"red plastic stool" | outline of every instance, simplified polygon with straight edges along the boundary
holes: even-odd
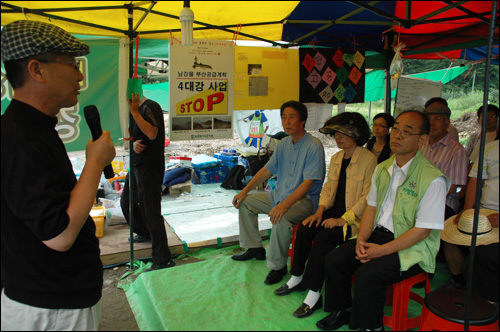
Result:
[[[433,331],[457,331],[464,330],[465,313],[465,300],[466,294],[465,290],[449,289],[440,288],[433,291],[426,295],[425,302],[422,311],[422,318],[420,326],[420,330]],[[498,331],[499,327],[498,322],[498,315],[493,305],[481,297],[475,294],[471,294],[469,329],[471,331]]]
[[[421,282],[425,282],[425,294],[430,293],[430,284],[427,272],[421,272],[421,273],[391,285],[387,287],[386,300],[386,306],[392,306],[392,316],[384,315],[383,320],[384,325],[391,328],[392,331],[403,331],[417,327],[420,325],[421,317],[420,315],[416,317],[408,318],[407,316],[409,301],[411,299],[423,305],[425,299],[416,293],[411,292],[411,288],[415,285]]]
[[[291,242],[291,249],[288,250],[288,254],[291,260],[290,266],[292,266],[293,262],[294,254],[294,250],[296,235],[297,231],[301,224],[299,223],[293,227],[293,232]]]

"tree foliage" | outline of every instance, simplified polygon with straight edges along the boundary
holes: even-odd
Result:
[[[474,91],[484,91],[485,68],[486,66],[485,62],[471,66],[473,67],[470,70],[463,73],[459,76],[445,85],[442,93],[451,96],[456,94],[471,93],[474,82]],[[406,75],[443,69],[450,67],[450,61],[446,60],[424,60],[404,59],[404,70],[403,74]],[[491,65],[490,76],[489,93],[498,95],[499,87],[499,65]],[[457,66],[454,63],[453,66]]]

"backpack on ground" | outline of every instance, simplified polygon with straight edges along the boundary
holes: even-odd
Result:
[[[234,165],[231,170],[227,176],[223,181],[221,185],[222,188],[236,190],[240,190],[244,188],[242,181],[245,175],[246,171],[245,167],[241,165]]]

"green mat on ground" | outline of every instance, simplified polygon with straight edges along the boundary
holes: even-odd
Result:
[[[265,261],[257,261],[235,262],[227,255],[210,251],[213,257],[204,261],[152,272],[142,273],[128,289],[126,293],[130,305],[141,330],[303,330],[317,330],[315,323],[327,315],[322,308],[307,318],[300,319],[293,317],[292,313],[296,310],[305,298],[306,292],[296,292],[286,296],[275,296],[272,292],[282,284],[267,286],[263,282],[268,272]],[[446,281],[449,275],[445,264],[438,264],[437,273],[431,283],[432,290],[439,287]],[[410,300],[409,317],[420,314],[421,306]],[[422,296],[424,289],[413,290]],[[392,307],[386,307],[386,312],[390,314]],[[345,325],[340,330],[347,331],[349,326]],[[284,283],[290,277],[289,273],[284,279]]]

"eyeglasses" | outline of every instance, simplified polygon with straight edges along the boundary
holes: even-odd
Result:
[[[80,66],[82,61],[81,60],[69,61],[50,61],[41,59],[37,59],[37,61],[45,63],[62,63],[73,64],[75,70],[80,71]]]
[[[389,127],[384,125],[372,123],[372,127],[376,127],[387,128]]]
[[[424,134],[420,133],[411,133],[410,131],[406,130],[400,130],[399,128],[395,127],[393,127],[391,131],[391,134],[397,135],[400,133],[402,138],[407,138],[411,136],[419,135],[420,136]]]

